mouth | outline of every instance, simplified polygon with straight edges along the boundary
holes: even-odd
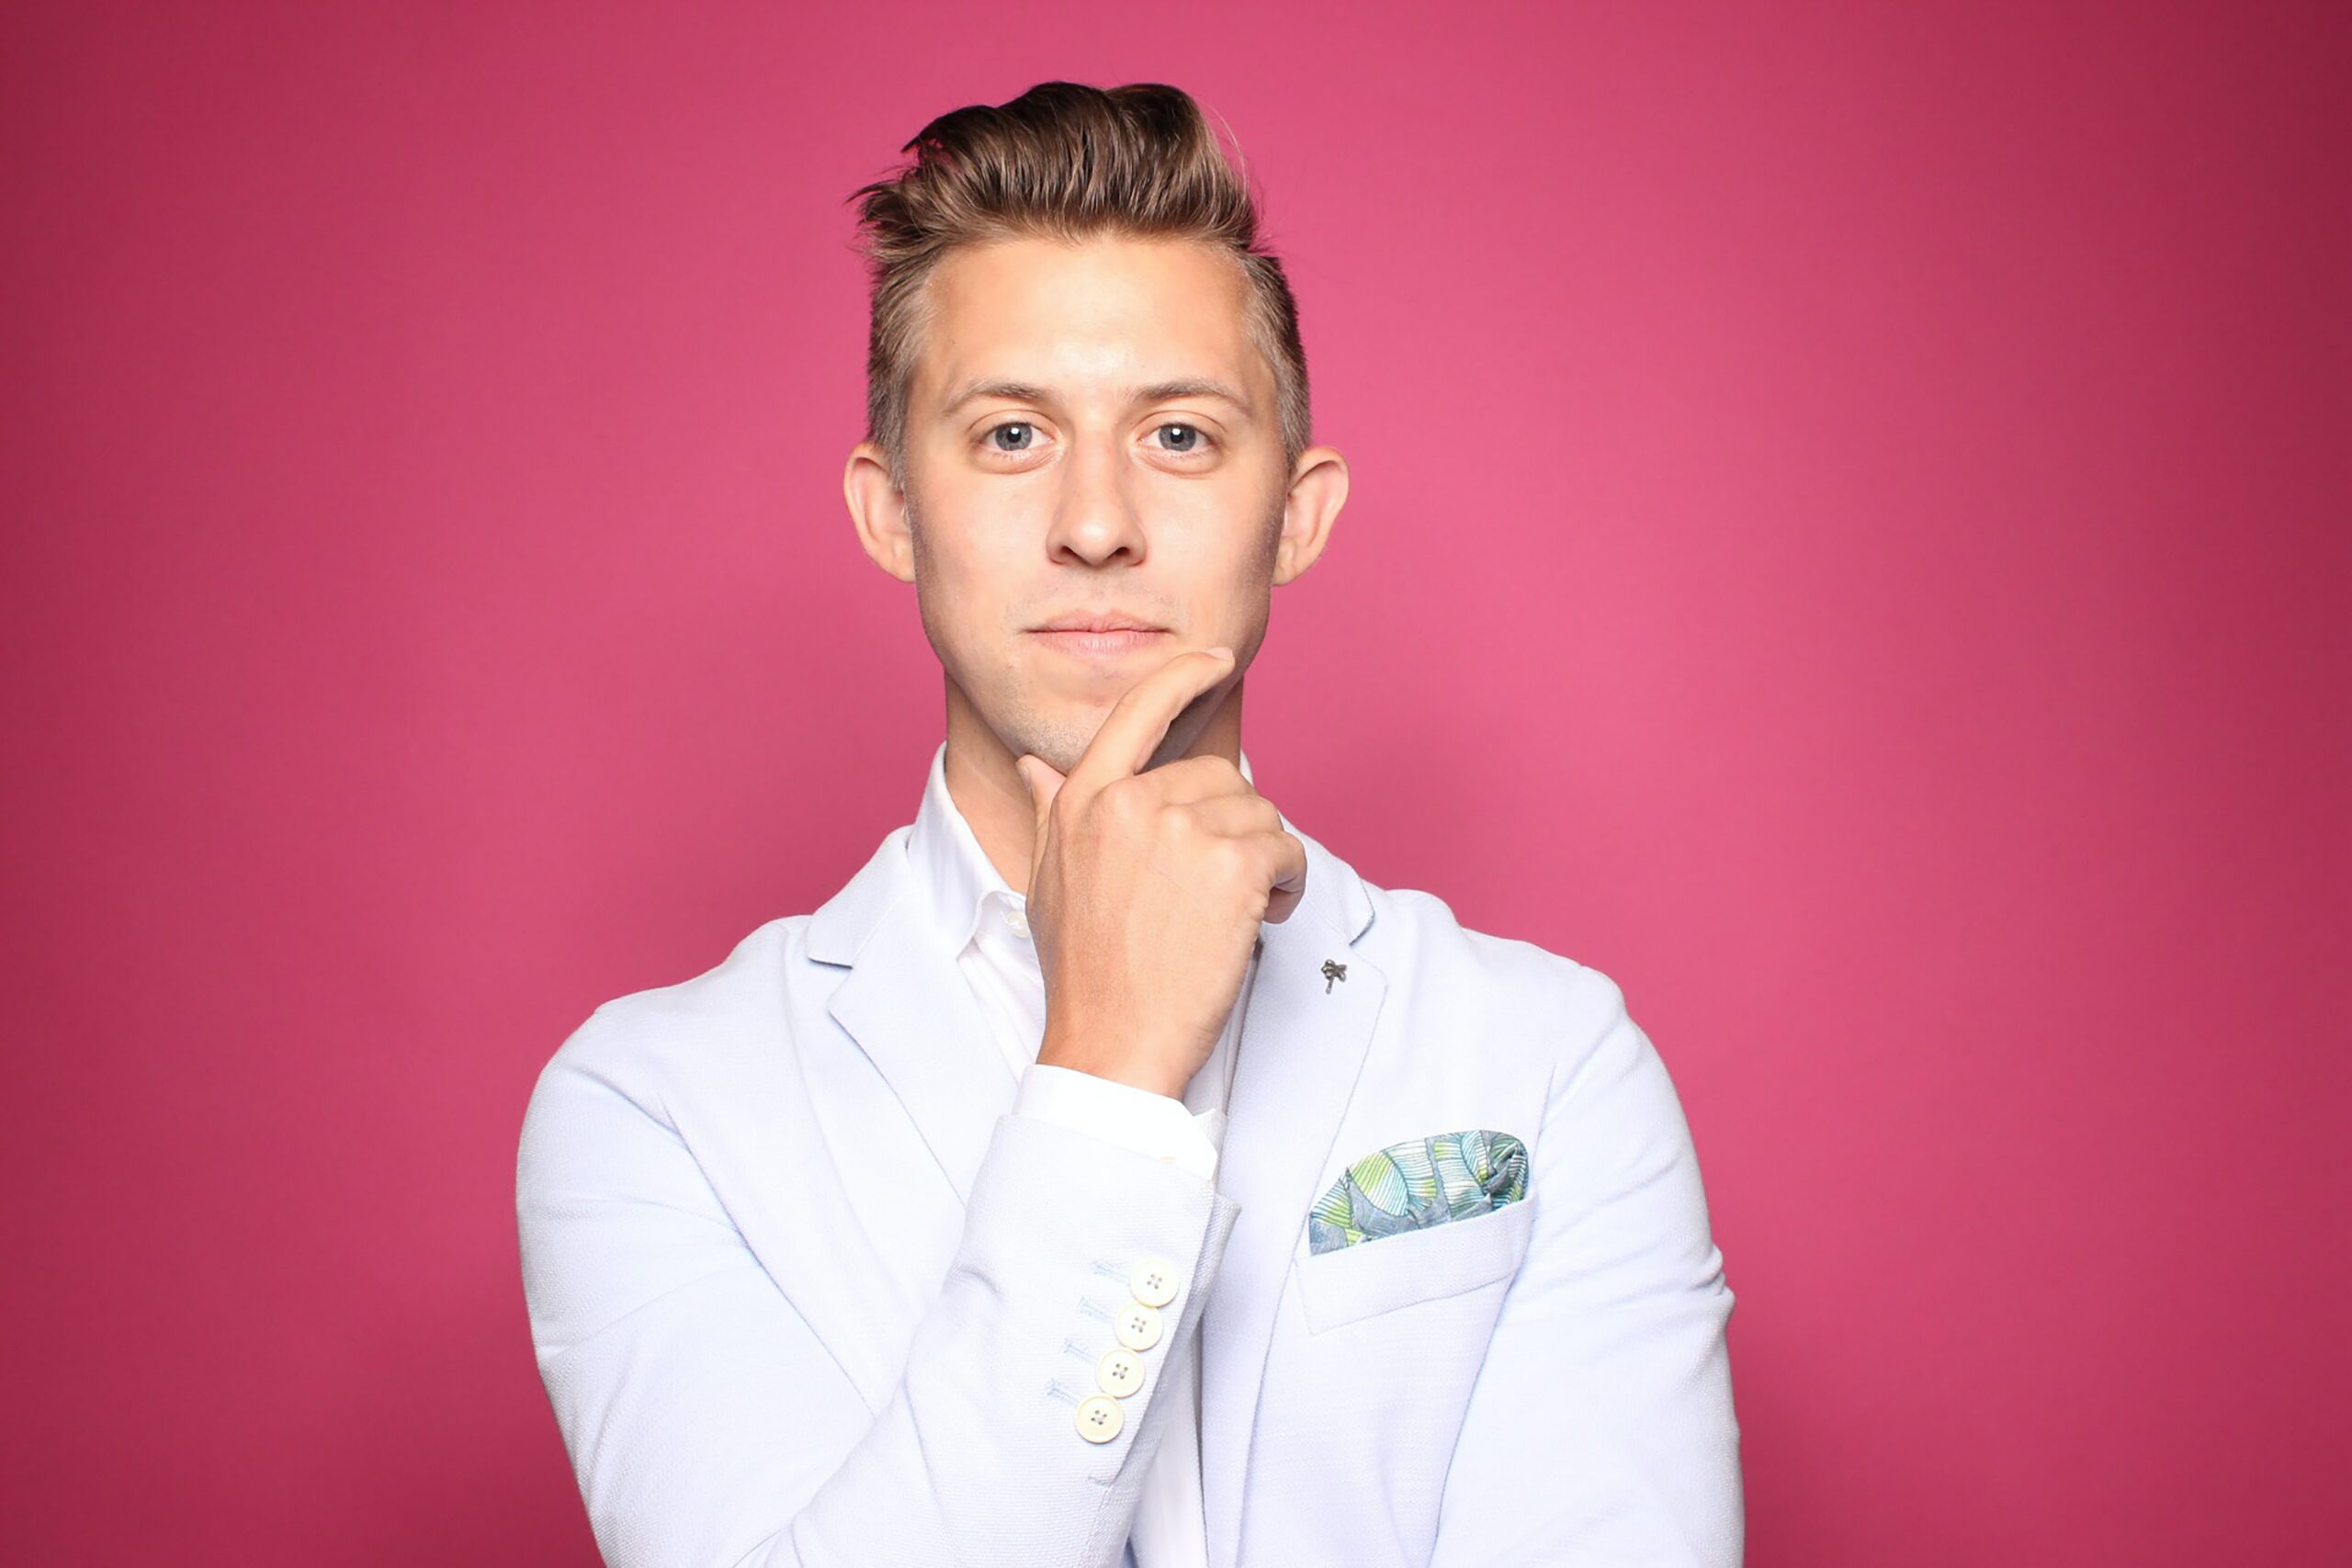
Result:
[[[1164,646],[1174,635],[1165,629],[1128,625],[1077,626],[1039,627],[1025,634],[1047,648],[1069,656],[1096,660],[1122,658],[1149,648]]]
[[[1055,616],[1026,634],[1049,649],[1069,657],[1100,663],[1123,660],[1151,648],[1163,647],[1175,639],[1168,629],[1124,612],[1106,610],[1072,610]]]

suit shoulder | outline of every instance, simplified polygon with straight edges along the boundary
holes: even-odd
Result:
[[[1506,1007],[1515,1018],[1530,1022],[1553,1053],[1562,1077],[1582,1063],[1610,1032],[1627,1021],[1626,1002],[1620,984],[1603,971],[1532,942],[1465,926],[1440,895],[1419,888],[1383,888],[1365,884],[1375,908],[1374,935],[1386,924],[1389,940],[1380,946],[1381,961],[1393,965],[1401,960],[1413,977],[1447,995],[1451,1006],[1471,998]]]
[[[568,1076],[594,1078],[651,1110],[707,1066],[722,1062],[733,1052],[763,1041],[772,1049],[785,1020],[787,976],[802,955],[808,914],[771,919],[742,937],[722,961],[689,978],[624,994],[600,1004],[560,1043],[539,1073],[533,1099],[544,1097],[550,1080]]]
[[[1414,888],[1384,888],[1366,883],[1376,914],[1366,942],[1384,956],[1400,953],[1427,954],[1455,964],[1474,964],[1480,977],[1494,984],[1528,991],[1580,1010],[1607,1010],[1622,1002],[1622,994],[1611,978],[1579,961],[1531,942],[1463,925],[1447,901],[1433,892]]]

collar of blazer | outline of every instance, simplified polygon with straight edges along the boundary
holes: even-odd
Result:
[[[1283,815],[1282,825],[1306,846],[1309,866],[1304,897],[1285,921],[1264,923],[1259,974],[1247,1005],[1216,1187],[1241,1205],[1202,1323],[1203,1486],[1213,1530],[1228,1536],[1238,1529],[1242,1474],[1276,1308],[1294,1259],[1304,1252],[1306,1220],[1371,1041],[1387,985],[1384,972],[1353,948],[1374,920],[1374,899],[1353,869]],[[851,969],[832,993],[829,1010],[892,1087],[961,1201],[966,1200],[999,1116],[1010,1111],[1016,1085],[984,1039],[985,1021],[915,889],[906,845],[911,825],[894,829],[854,878],[810,916],[806,950],[813,961]],[[1345,964],[1343,980],[1325,974],[1330,960]]]

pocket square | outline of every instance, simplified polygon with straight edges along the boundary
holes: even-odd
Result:
[[[1317,1254],[1396,1234],[1485,1213],[1525,1196],[1528,1156],[1519,1137],[1493,1130],[1468,1130],[1402,1141],[1352,1163],[1309,1211],[1308,1226],[1311,1253]]]

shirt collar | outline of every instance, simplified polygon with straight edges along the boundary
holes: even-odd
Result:
[[[1025,906],[1024,897],[1013,891],[983,851],[966,818],[955,804],[944,777],[945,740],[933,751],[921,804],[906,846],[910,862],[942,929],[960,954],[969,943],[987,910],[990,894],[1015,909]],[[1255,784],[1246,751],[1240,751],[1238,767],[1244,779]]]

